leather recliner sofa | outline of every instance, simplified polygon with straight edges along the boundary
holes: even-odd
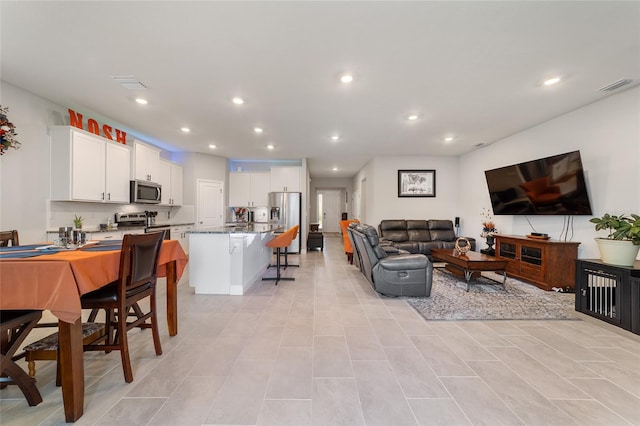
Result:
[[[455,248],[456,238],[453,222],[449,220],[382,220],[379,226],[380,237],[384,241],[390,241],[394,247],[416,254],[423,254],[427,256],[431,259],[431,248]],[[466,237],[469,241],[471,245],[471,250],[475,250],[476,245],[474,238]]]
[[[354,224],[347,229],[354,241],[361,271],[369,281],[376,292],[389,296],[430,296],[432,284],[433,267],[431,261],[425,256],[421,254],[404,254],[393,249],[397,254],[389,254],[379,243],[379,239],[375,227],[364,224]]]

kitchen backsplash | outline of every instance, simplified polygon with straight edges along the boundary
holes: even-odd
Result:
[[[96,228],[101,224],[107,223],[107,218],[110,218],[113,223],[114,217],[116,212],[138,212],[148,210],[158,211],[156,219],[157,223],[191,223],[195,221],[195,208],[191,205],[176,207],[154,205],[134,204],[107,204],[75,202],[67,202],[49,201],[48,224],[48,229],[56,229],[61,226],[73,226],[73,220],[76,215],[83,217],[83,227],[90,228]]]

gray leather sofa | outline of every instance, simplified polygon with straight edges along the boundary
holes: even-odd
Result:
[[[379,226],[380,237],[384,241],[389,241],[395,247],[416,254],[423,254],[427,256],[431,259],[431,248],[454,248],[456,239],[453,222],[449,220],[382,220]],[[471,245],[471,250],[475,250],[476,244],[474,238],[466,237],[469,241]]]
[[[354,264],[356,253],[361,271],[369,281],[376,292],[389,296],[430,296],[432,281],[433,267],[431,261],[425,256],[421,254],[403,254],[392,248],[391,251],[399,254],[390,254],[380,245],[376,229],[372,226],[364,224],[357,224],[348,228],[354,243]]]

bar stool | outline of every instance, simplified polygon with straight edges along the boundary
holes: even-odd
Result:
[[[266,247],[275,248],[276,250],[276,264],[277,272],[276,277],[266,277],[261,279],[264,281],[275,280],[276,286],[280,280],[286,280],[293,281],[296,279],[292,277],[282,277],[280,269],[281,267],[281,250],[284,249],[285,263],[285,269],[289,266],[300,266],[298,265],[288,265],[287,251],[293,240],[297,235],[299,227],[300,226],[297,225],[287,230],[266,243]]]

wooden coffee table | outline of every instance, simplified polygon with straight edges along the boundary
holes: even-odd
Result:
[[[501,272],[503,276],[502,284],[498,281],[492,280],[500,284],[505,288],[506,276],[506,268],[508,264],[508,260],[501,260],[492,256],[472,251],[470,251],[465,254],[458,254],[455,249],[432,249],[431,254],[434,260],[438,260],[446,263],[445,269],[460,277],[464,278],[467,284],[467,291],[469,291],[469,287],[472,278],[476,279],[480,277],[482,271],[486,271]],[[490,279],[492,278],[484,277]]]

